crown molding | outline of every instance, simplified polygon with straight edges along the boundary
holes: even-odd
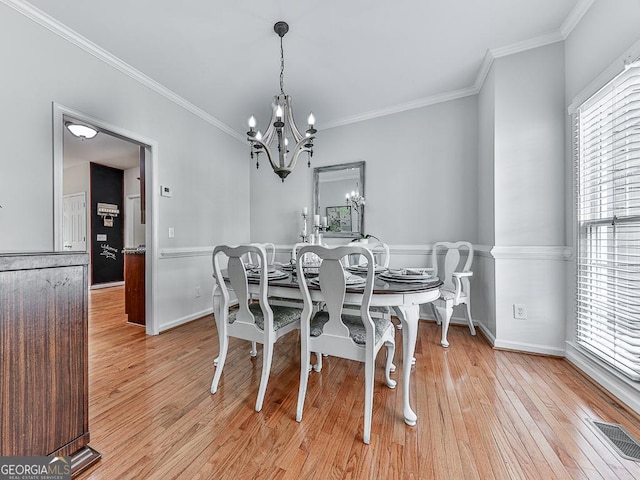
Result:
[[[472,86],[423,98],[408,102],[347,117],[328,122],[318,130],[323,130],[360,122],[462,98],[478,94],[483,86],[494,59],[518,53],[565,40],[596,0],[580,0],[568,15],[559,30],[538,37],[502,47],[487,50]],[[10,7],[125,74],[232,137],[244,143],[246,139],[243,134],[233,129],[218,119],[196,106],[102,48],[57,21],[40,10],[21,0],[0,0]]]
[[[613,62],[606,68],[581,91],[574,97],[568,108],[568,115],[574,114],[583,103],[598,91],[606,85],[615,77],[623,71],[626,63],[638,60],[640,57],[640,40],[638,40]]]
[[[589,9],[591,7],[595,0],[580,0],[572,10],[567,17],[563,23],[560,28],[560,32],[565,40],[568,37],[584,15]]]
[[[188,111],[225,133],[240,141],[245,142],[245,137],[218,119],[196,106],[115,56],[64,25],[35,7],[20,0],[0,0],[0,1],[42,26],[85,51],[110,66],[116,69],[155,92]]]
[[[494,58],[490,50],[487,51],[476,76],[476,79],[473,85],[473,88],[476,94],[479,93],[485,81],[488,74],[493,63]]]
[[[322,130],[328,129],[377,118],[397,113],[401,113],[406,111],[462,98],[473,95],[477,93],[473,87],[469,87],[457,90],[422,98],[408,102],[381,109],[375,110],[333,121],[328,122],[323,126]]]
[[[329,122],[322,129],[332,128],[375,118],[457,99],[478,94],[483,86],[494,60],[498,58],[519,53],[566,40],[580,20],[596,0],[580,0],[566,18],[559,29],[544,35],[495,49],[488,49],[478,71],[473,86],[424,98],[390,107],[361,114]]]
[[[479,93],[484,83],[492,65],[494,59],[522,52],[565,40],[569,36],[580,20],[593,4],[595,0],[580,0],[572,10],[562,24],[559,30],[549,33],[545,35],[513,44],[503,47],[488,50],[478,72],[473,88]]]
[[[491,55],[494,59],[519,53],[544,46],[565,40],[560,31],[555,31],[541,36],[526,40],[502,47],[496,48],[490,50]]]

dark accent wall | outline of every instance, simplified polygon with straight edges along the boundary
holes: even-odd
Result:
[[[124,174],[123,170],[92,163],[90,167],[91,201],[91,240],[92,248],[91,260],[92,284],[119,282],[124,280],[124,258],[122,252],[124,245]],[[97,211],[98,203],[116,204],[120,213],[113,220],[113,226],[105,226],[103,217],[99,216]],[[106,240],[102,239],[98,240],[102,235],[106,235]]]

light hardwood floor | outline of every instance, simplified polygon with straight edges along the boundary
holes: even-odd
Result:
[[[248,479],[252,478],[317,479],[375,478],[380,479],[640,479],[640,464],[618,456],[592,428],[587,418],[623,424],[636,438],[640,437],[640,422],[595,387],[564,360],[493,350],[482,336],[471,337],[467,327],[451,327],[449,335],[450,349],[441,348],[439,327],[427,322],[420,324],[411,394],[419,425],[412,428],[403,424],[401,392],[383,386],[383,355],[379,356],[375,388],[371,446],[362,444],[363,402],[363,364],[326,357],[322,373],[311,372],[303,422],[295,422],[299,369],[297,332],[277,342],[271,375],[262,412],[253,411],[261,370],[261,349],[256,360],[248,357],[249,343],[232,340],[219,392],[211,396],[210,388],[218,346],[215,324],[211,315],[154,337],[146,336],[142,328],[125,324],[123,287],[90,292],[89,345],[90,445],[103,454],[102,460],[78,479]],[[401,332],[397,332],[397,379],[401,373]]]

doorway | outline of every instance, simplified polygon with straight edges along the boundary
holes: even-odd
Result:
[[[145,219],[143,230],[144,241],[138,244],[145,246],[147,259],[144,269],[145,286],[144,290],[145,322],[146,334],[159,334],[157,322],[154,321],[156,256],[157,234],[155,230],[156,216],[153,194],[154,187],[157,183],[155,176],[155,160],[157,145],[155,141],[58,104],[53,103],[54,156],[54,250],[59,251],[70,251],[65,246],[65,231],[64,216],[65,194],[71,190],[90,192],[90,185],[78,187],[78,177],[89,179],[90,161],[129,172],[127,195],[123,186],[121,210],[118,214],[125,220],[125,197],[136,196],[144,202],[140,207],[142,211],[141,217]],[[99,252],[92,251],[98,238],[91,238],[91,222],[110,222],[106,215],[102,215],[96,221],[93,202],[87,196],[86,203],[86,249],[93,255]],[[65,135],[70,135],[65,125],[68,120],[88,125],[98,130],[99,134],[92,139],[82,140],[74,138],[68,139]],[[69,148],[73,140],[81,152],[81,160],[72,155],[73,149]],[[73,171],[64,169],[70,167],[70,162],[76,162],[80,166]],[[113,148],[130,152],[113,155]],[[139,183],[139,190],[131,188],[133,174],[133,184]],[[82,174],[83,169],[87,171],[87,175]],[[123,241],[126,234],[122,231]],[[141,233],[138,229],[138,240]],[[103,146],[110,143],[111,147]],[[139,169],[135,172],[136,165]]]
[[[63,197],[63,245],[64,251],[69,251],[82,252],[87,251],[86,230],[86,192],[82,192],[71,194],[65,194]]]

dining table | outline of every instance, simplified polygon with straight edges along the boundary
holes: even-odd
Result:
[[[411,368],[413,363],[418,329],[420,305],[429,303],[439,298],[442,282],[434,276],[432,281],[422,282],[399,282],[388,280],[376,273],[373,293],[371,299],[371,307],[391,307],[401,322],[401,327],[403,346],[402,375],[403,414],[405,423],[410,426],[415,426],[417,422],[417,415],[411,406],[410,397]],[[295,273],[283,270],[284,275],[268,280],[268,297],[277,297],[281,299],[302,300],[302,294]],[[347,285],[344,304],[357,305],[362,303],[363,287]],[[314,303],[325,301],[319,287],[309,284],[310,297]],[[222,306],[222,296],[217,287],[214,291],[213,307],[216,317]],[[259,294],[259,280],[255,278],[248,278],[249,293]],[[227,273],[223,271],[223,276]]]

